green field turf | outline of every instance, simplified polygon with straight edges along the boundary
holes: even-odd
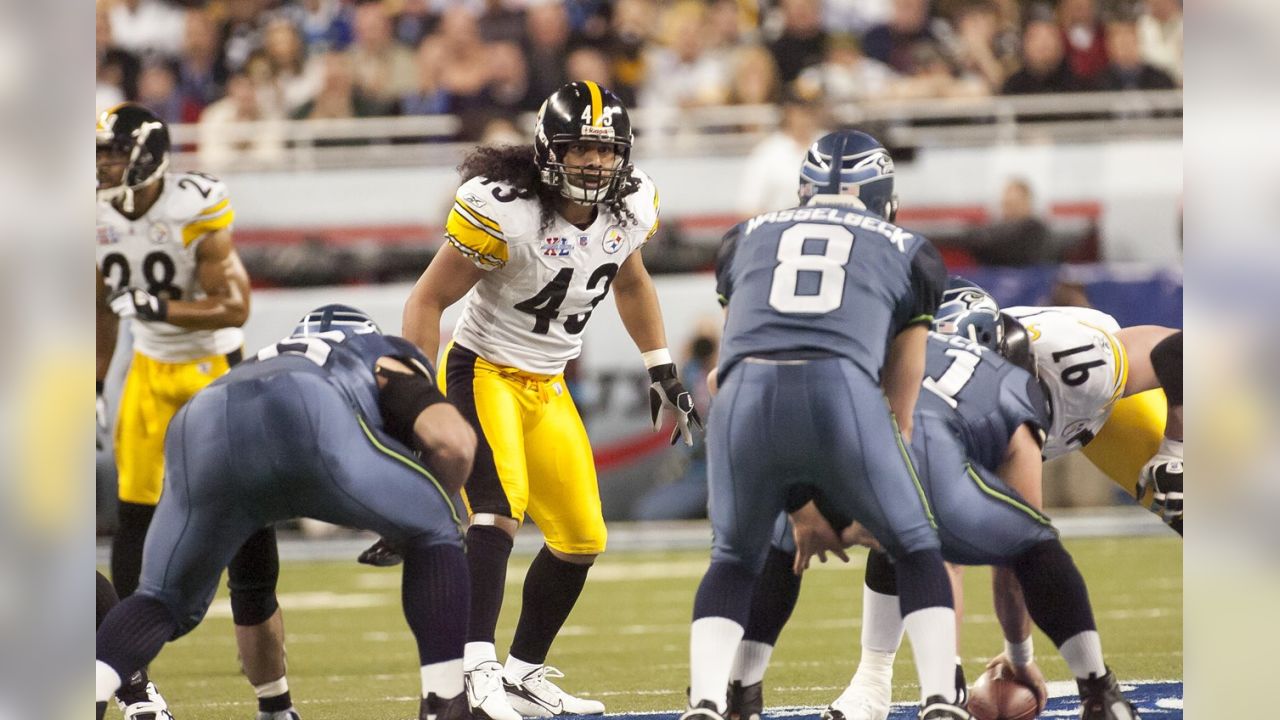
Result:
[[[352,562],[284,563],[280,588],[287,626],[290,687],[304,720],[335,720],[415,717],[419,683],[414,645],[399,609],[399,569],[372,569]],[[582,598],[553,649],[550,662],[567,673],[562,686],[603,700],[611,712],[680,709],[687,680],[688,626],[695,587],[707,563],[707,552],[621,553],[603,556],[592,573]],[[1074,540],[1067,543],[1088,582],[1109,663],[1122,679],[1182,679],[1182,609],[1181,540],[1161,537]],[[822,566],[808,575],[795,616],[782,636],[766,683],[768,705],[824,705],[842,690],[856,663],[863,553],[857,553],[850,565]],[[225,590],[207,619],[194,633],[166,647],[151,671],[179,720],[251,719],[256,709],[250,687],[239,673]],[[962,638],[962,653],[971,682],[988,657],[1001,649],[998,627],[991,610],[989,570],[969,569],[966,578],[967,623]],[[497,640],[501,651],[508,646],[520,603],[519,583],[530,558],[515,557]],[[1037,656],[1049,680],[1070,677],[1048,640],[1037,632]],[[907,649],[898,660],[896,699],[915,696],[915,672]]]

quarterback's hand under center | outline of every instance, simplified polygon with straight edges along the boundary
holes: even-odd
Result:
[[[678,379],[674,363],[665,363],[649,368],[648,372],[651,380],[649,391],[651,418],[655,431],[661,427],[661,414],[664,409],[673,411],[676,421],[676,427],[672,434],[671,442],[674,446],[678,438],[683,438],[686,445],[693,445],[692,428],[703,429],[702,421],[694,405],[690,394]]]
[[[826,518],[818,509],[815,502],[811,500],[799,509],[789,514],[792,523],[793,537],[796,547],[796,553],[793,565],[793,572],[800,577],[808,568],[812,557],[816,555],[820,562],[826,563],[826,553],[831,552],[844,562],[849,560],[844,548],[844,543]]]

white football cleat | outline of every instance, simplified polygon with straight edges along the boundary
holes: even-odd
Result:
[[[842,693],[821,715],[822,720],[887,720],[889,715],[892,692],[891,676],[881,679],[871,678],[872,673],[859,672],[855,674],[849,685]]]
[[[175,720],[169,710],[166,702],[156,689],[154,683],[148,682],[145,688],[147,699],[127,705],[117,699],[117,703],[123,713],[125,720]]]
[[[576,697],[566,692],[548,679],[564,677],[563,673],[556,668],[544,665],[534,670],[516,683],[509,682],[504,679],[503,683],[510,705],[524,717],[550,717],[563,714],[572,715],[596,715],[605,713],[605,706],[599,701]]]
[[[508,701],[507,694],[504,690],[502,676],[503,666],[495,661],[480,663],[475,669],[464,672],[464,688],[473,716],[478,720],[522,720],[520,714],[516,712]]]

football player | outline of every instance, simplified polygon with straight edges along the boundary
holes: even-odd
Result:
[[[471,469],[476,443],[474,430],[437,389],[427,360],[408,340],[384,335],[366,314],[344,305],[326,305],[305,315],[289,337],[260,351],[254,359],[241,363],[195,396],[177,412],[165,440],[167,483],[148,535],[139,589],[108,612],[97,633],[97,717],[102,720],[106,701],[124,678],[153,659],[167,642],[189,633],[202,619],[214,597],[220,575],[247,539],[265,525],[300,516],[376,531],[403,550],[403,611],[418,644],[421,685],[419,720],[466,720],[470,715],[463,692],[462,662],[468,586],[460,523],[452,499]]]
[[[809,149],[802,168],[801,207],[757,216],[729,231],[717,260],[718,291],[727,313],[717,378],[716,418],[708,437],[712,561],[695,598],[691,638],[689,707],[682,719],[721,720],[726,712],[726,691],[735,654],[750,612],[752,589],[767,557],[773,519],[787,509],[806,540],[800,553],[837,547],[832,528],[864,525],[893,556],[903,579],[903,612],[918,663],[924,720],[968,719],[954,693],[955,614],[935,522],[904,444],[921,386],[928,329],[946,281],[937,250],[925,239],[895,226],[894,164],[887,151],[872,137],[854,130],[825,135]],[[901,435],[895,417],[905,421]]]
[[[120,596],[127,597],[137,588],[144,540],[162,490],[164,435],[174,413],[191,397],[238,361],[244,340],[240,328],[249,313],[249,279],[232,243],[231,228],[234,215],[226,186],[211,175],[168,172],[170,142],[167,126],[147,108],[129,102],[104,111],[97,122],[97,271],[97,405],[99,426],[109,427],[102,387],[115,347],[119,320],[130,321],[134,350],[120,400],[113,441],[119,481],[119,523],[111,554],[112,581]],[[288,720],[291,706],[285,675],[282,620],[274,592],[279,567],[274,531],[270,526],[255,533],[229,567],[229,582],[236,635],[245,672],[259,698],[261,720]]]
[[[658,428],[665,408],[676,416],[672,440],[692,443],[692,429],[702,424],[668,350],[657,296],[639,251],[658,229],[659,195],[650,178],[631,164],[632,130],[627,111],[612,92],[586,80],[562,86],[544,102],[538,114],[533,146],[481,147],[461,164],[463,179],[446,222],[447,241],[420,278],[405,305],[404,332],[430,358],[439,351],[441,312],[466,296],[463,310],[438,372],[441,387],[480,433],[480,448],[464,493],[470,513],[467,557],[472,579],[471,614],[465,658],[468,697],[477,714],[495,720],[517,720],[520,715],[603,714],[604,704],[567,693],[552,682],[561,672],[545,664],[550,646],[578,599],[594,558],[605,549],[606,537],[591,445],[562,373],[566,363],[580,353],[583,332],[595,308],[612,290],[623,325],[636,344],[651,379],[651,419]],[[539,526],[546,542],[525,576],[521,614],[505,666],[497,661],[495,633],[514,534],[527,515]]]
[[[174,720],[166,701],[159,693],[154,684],[149,681],[145,668],[139,668],[123,682],[116,694],[117,702],[126,720]],[[118,595],[109,580],[98,571],[96,577],[96,627],[100,627],[108,612],[120,602]]]

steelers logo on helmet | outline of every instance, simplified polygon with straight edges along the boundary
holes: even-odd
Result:
[[[599,204],[608,202],[622,191],[631,175],[630,154],[633,136],[629,115],[615,94],[591,81],[579,81],[564,86],[548,97],[539,110],[534,136],[534,154],[542,182],[559,190],[563,197],[582,204]]]

